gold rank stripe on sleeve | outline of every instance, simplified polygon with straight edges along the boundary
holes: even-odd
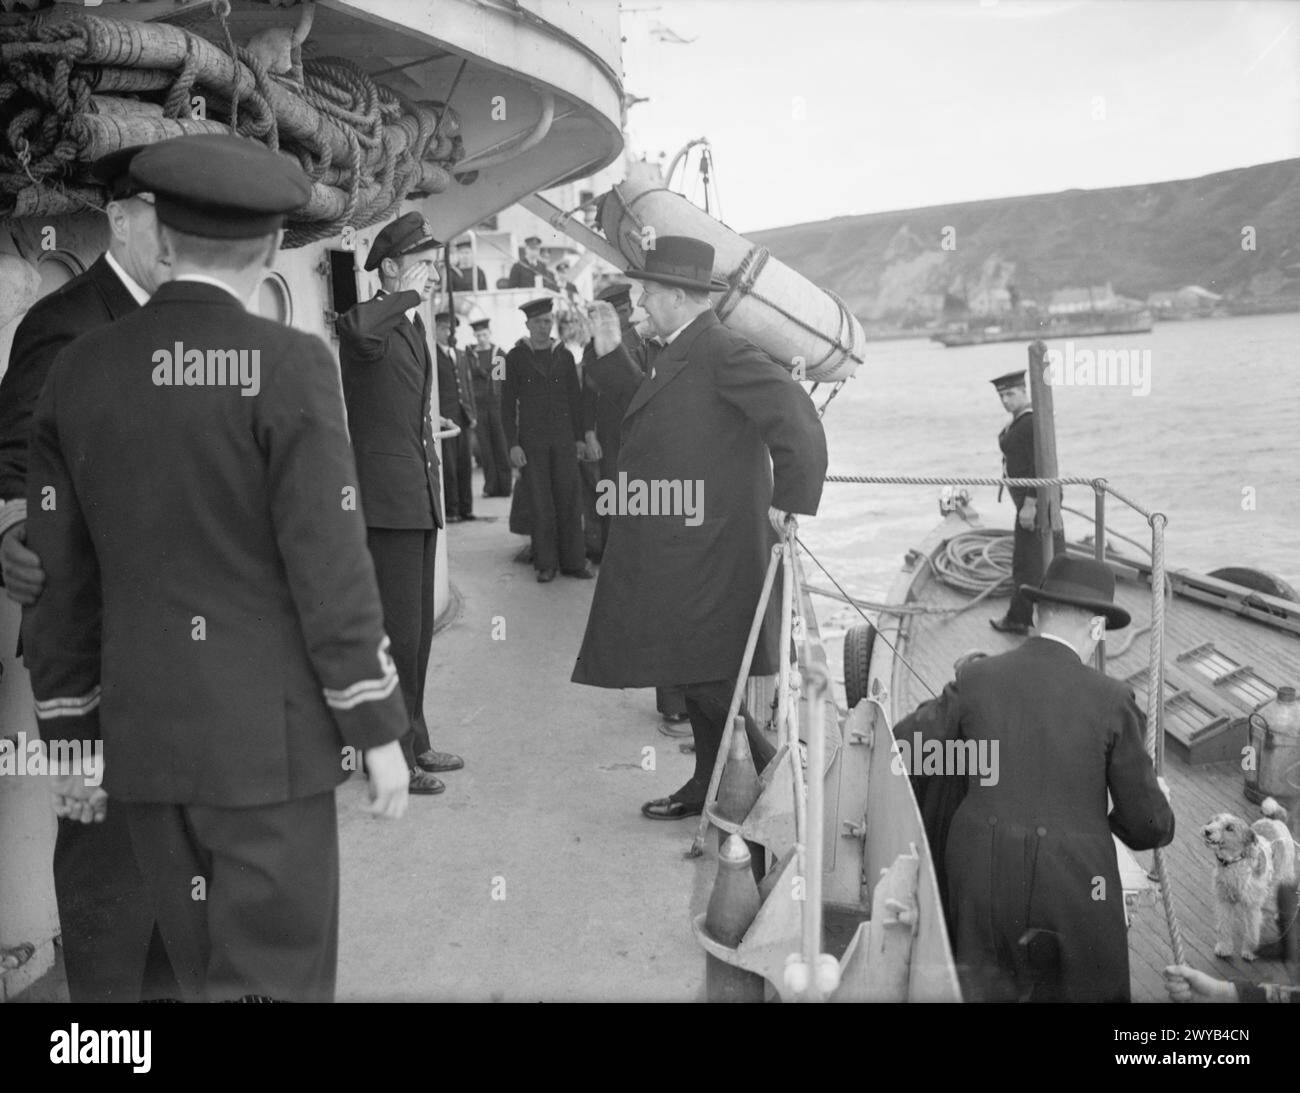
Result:
[[[35,701],[35,710],[38,719],[44,720],[60,717],[82,716],[99,707],[101,696],[101,687],[97,684],[92,690],[81,696],[49,699]]]
[[[365,680],[359,681],[342,690],[322,689],[327,703],[332,709],[345,710],[351,709],[364,702],[380,701],[392,694],[398,685],[398,677],[395,668],[379,679]]]

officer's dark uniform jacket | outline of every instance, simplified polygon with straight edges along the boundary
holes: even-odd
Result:
[[[332,355],[321,340],[246,312],[230,293],[214,285],[182,281],[164,284],[146,306],[115,324],[80,337],[57,356],[35,413],[28,476],[28,541],[49,575],[43,595],[24,615],[24,632],[42,735],[47,739],[104,739],[106,792],[124,801],[238,807],[284,802],[329,791],[346,778],[344,744],[360,751],[398,739],[409,724],[387,643],[361,512],[349,501],[357,482]],[[159,385],[159,350],[175,351],[178,330],[190,355],[217,348],[260,352],[260,390],[250,397],[233,384]],[[190,362],[189,378],[212,380]]]
[[[527,338],[521,338],[506,356],[506,373],[502,394],[503,423],[508,445],[527,448],[530,443],[581,442],[590,423],[584,423],[583,400],[575,363],[569,350],[553,338],[550,349],[551,367],[545,371]]]
[[[558,291],[558,284],[554,276],[540,259],[536,264],[532,264],[523,259],[516,261],[512,267],[506,288],[521,288],[542,287],[551,291]]]
[[[504,365],[505,355],[501,348],[493,343],[488,350],[481,349],[476,345],[466,350],[467,357],[470,367],[474,404],[481,413],[500,406],[502,380],[493,377],[494,369],[499,365]],[[501,377],[504,373],[503,367],[497,375]]]
[[[83,332],[111,322],[136,310],[139,305],[102,255],[84,272],[37,302],[27,311],[15,334],[7,369],[0,383],[0,497],[8,502],[0,519],[0,533],[25,517],[27,453],[32,413],[56,353]]]
[[[440,413],[464,428],[470,425],[471,420],[477,420],[474,386],[471,378],[468,358],[464,353],[440,346],[436,346]]]
[[[1013,478],[1024,478],[1035,477],[1035,465],[1032,409],[1026,409],[1020,413],[1000,431],[998,441],[1003,455],[1004,477]],[[1012,486],[1008,489],[1018,512],[1026,497],[1036,497],[1035,488]]]
[[[359,303],[339,320],[340,360],[347,417],[360,483],[361,500],[368,528],[427,529],[444,527],[437,447],[431,415],[434,369],[427,340],[404,313],[421,302],[417,291],[405,291],[390,295],[382,292],[370,301]]]

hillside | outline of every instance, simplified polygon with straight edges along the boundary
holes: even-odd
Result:
[[[1239,307],[1300,308],[1300,158],[1183,180],[1089,191],[1078,190],[839,218],[752,233],[749,237],[817,283],[839,294],[867,322],[915,324],[939,318],[947,292],[966,298],[974,310],[1003,298],[1011,286],[1026,300],[1046,301],[1054,289],[1111,283],[1118,294],[1145,301],[1151,292],[1200,285]],[[1254,250],[1243,248],[1243,228],[1254,227]]]

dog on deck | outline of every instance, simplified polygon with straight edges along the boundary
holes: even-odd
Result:
[[[1270,796],[1261,806],[1264,817],[1251,824],[1240,817],[1227,813],[1216,814],[1202,829],[1203,841],[1213,851],[1216,861],[1214,872],[1216,956],[1231,956],[1235,950],[1245,960],[1254,960],[1259,946],[1263,914],[1266,905],[1274,905],[1277,886],[1293,887],[1296,883],[1296,845],[1287,826],[1287,810]]]

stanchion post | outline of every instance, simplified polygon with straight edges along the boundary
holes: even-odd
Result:
[[[1094,557],[1100,563],[1105,564],[1105,489],[1102,481],[1094,482],[1095,505],[1094,528],[1095,543],[1094,548]],[[1106,645],[1104,629],[1096,647],[1094,667],[1104,675],[1106,671]]]

